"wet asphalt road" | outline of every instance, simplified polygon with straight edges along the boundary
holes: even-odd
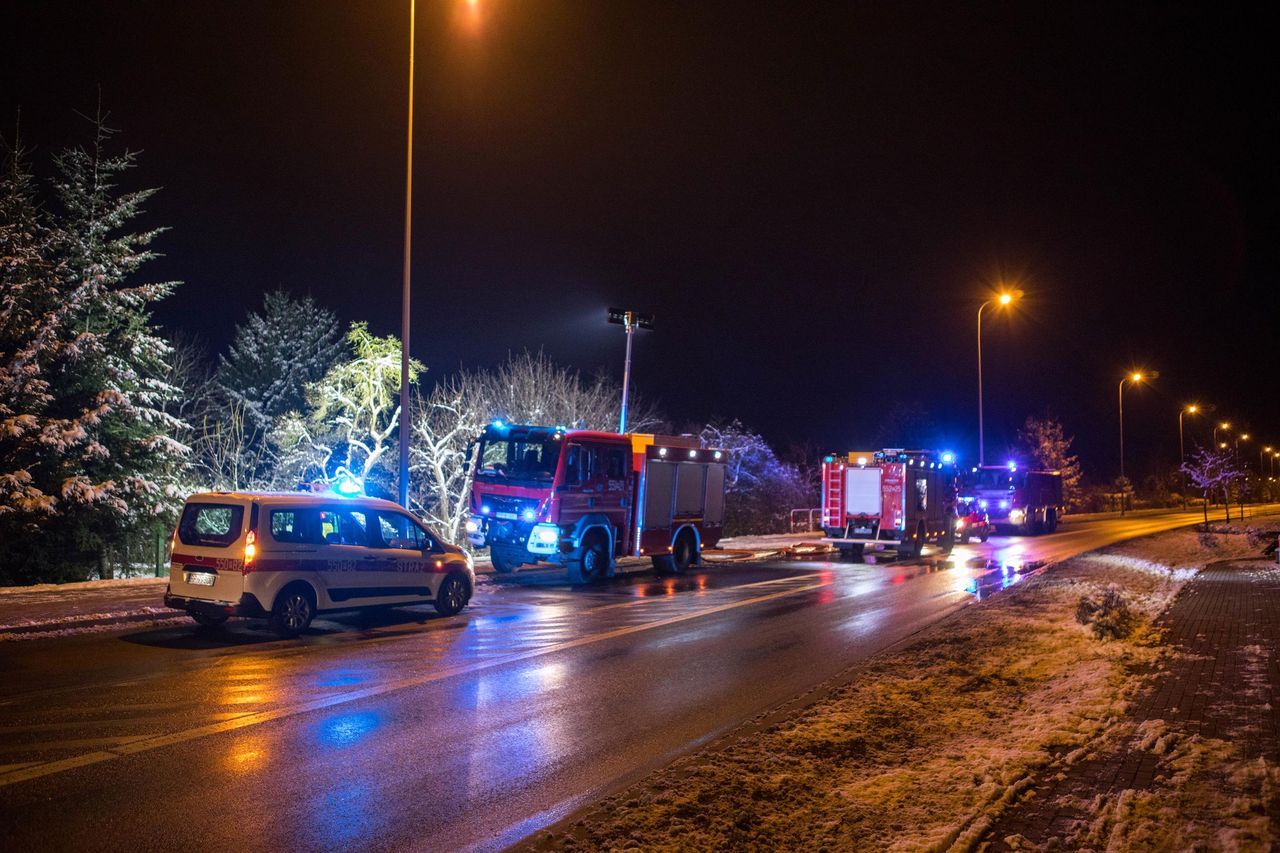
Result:
[[[0,845],[7,849],[495,849],[507,846],[766,709],[793,698],[888,645],[1020,579],[1026,567],[1197,520],[1195,512],[1070,524],[1053,536],[1023,539],[999,537],[906,565],[793,560],[712,565],[675,581],[638,573],[587,589],[570,589],[555,572],[533,572],[481,585],[471,608],[448,620],[420,607],[326,620],[304,638],[283,642],[248,621],[208,634],[185,626],[0,644]]]

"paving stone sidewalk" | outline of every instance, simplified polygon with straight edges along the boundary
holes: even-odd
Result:
[[[1166,630],[1165,640],[1179,652],[1136,701],[1131,713],[1134,722],[1161,721],[1177,733],[1231,741],[1247,759],[1264,758],[1268,764],[1280,763],[1280,605],[1280,569],[1274,562],[1245,560],[1211,564],[1189,581],[1156,624]],[[1085,802],[1100,794],[1109,799],[1127,790],[1150,790],[1163,774],[1160,755],[1143,745],[1142,735],[1134,735],[1114,750],[1079,762],[1042,780],[993,824],[982,841],[986,851],[1017,850],[1022,839],[1034,846],[1056,846],[1094,816],[1067,803]],[[1280,835],[1280,815],[1270,815],[1274,832]]]

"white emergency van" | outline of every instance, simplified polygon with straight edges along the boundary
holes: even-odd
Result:
[[[170,577],[164,600],[166,606],[186,611],[202,626],[218,626],[232,616],[267,618],[275,632],[291,636],[305,630],[318,613],[431,602],[441,615],[454,615],[468,604],[475,584],[471,558],[460,548],[442,542],[401,506],[382,499],[340,496],[331,492],[255,493],[211,492],[192,495],[186,502],[172,540]]]

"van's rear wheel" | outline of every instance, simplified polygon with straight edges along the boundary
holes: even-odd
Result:
[[[577,585],[595,582],[609,574],[610,558],[607,539],[601,532],[588,533],[580,548],[578,558],[568,561],[567,568],[570,583]]]
[[[309,587],[301,585],[288,586],[276,598],[269,621],[271,629],[281,636],[290,637],[297,636],[309,627],[315,615],[316,606],[314,596]]]
[[[443,616],[452,616],[461,611],[467,605],[470,595],[469,584],[463,576],[457,573],[452,573],[445,578],[436,594],[433,604],[438,613]]]
[[[192,611],[188,613],[194,621],[201,627],[212,628],[218,627],[224,624],[230,617],[226,614],[216,614],[198,611]]]

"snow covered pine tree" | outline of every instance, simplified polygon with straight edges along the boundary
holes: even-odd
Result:
[[[150,324],[149,306],[172,292],[177,283],[131,283],[132,275],[155,254],[147,248],[162,229],[131,233],[123,232],[155,191],[117,192],[116,179],[135,164],[135,154],[110,155],[105,151],[112,133],[99,117],[90,148],[72,148],[54,156],[56,210],[50,214],[40,207],[34,181],[17,145],[0,184],[0,275],[0,539],[6,545],[0,567],[0,584],[83,578],[95,571],[110,575],[110,555],[131,533],[169,526],[182,500],[178,483],[187,450],[172,437],[181,425],[164,410],[177,391],[162,378],[169,347]]]

